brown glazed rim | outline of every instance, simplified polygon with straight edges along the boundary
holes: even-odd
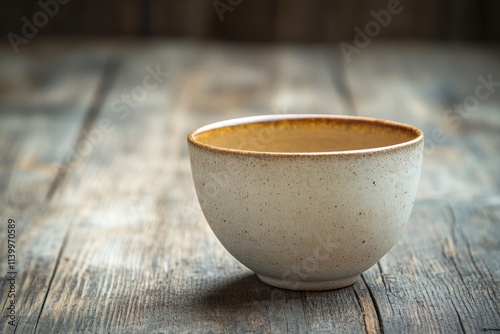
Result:
[[[374,118],[354,116],[319,114],[288,114],[286,115],[271,115],[253,116],[226,120],[213,123],[195,129],[189,133],[187,138],[189,143],[195,146],[215,152],[247,155],[256,156],[322,156],[326,155],[331,156],[372,154],[392,151],[416,145],[423,141],[424,135],[421,130],[413,126],[403,123]],[[394,129],[403,129],[415,135],[415,138],[404,142],[392,145],[372,148],[340,151],[302,152],[272,152],[245,150],[215,146],[204,143],[195,138],[196,135],[205,132],[233,126],[255,123],[261,123],[285,120],[299,120],[297,119],[314,120],[336,119],[347,122],[366,123],[376,126],[381,126]]]

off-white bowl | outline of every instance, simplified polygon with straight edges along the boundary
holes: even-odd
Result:
[[[212,230],[227,250],[243,264],[255,272],[262,281],[276,287],[298,290],[321,290],[341,288],[355,283],[361,273],[369,268],[385,255],[399,238],[410,215],[419,183],[423,148],[423,134],[419,129],[405,124],[368,118],[325,115],[277,115],[242,118],[215,123],[193,131],[187,136],[194,184],[202,210]]]

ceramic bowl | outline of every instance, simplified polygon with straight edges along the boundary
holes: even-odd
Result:
[[[323,290],[341,288],[355,283],[361,274],[384,256],[398,240],[410,215],[418,187],[422,161],[423,132],[413,126],[379,119],[326,115],[274,115],[243,118],[219,122],[196,129],[187,136],[193,179],[200,206],[211,228],[224,247],[240,262],[255,272],[262,281],[276,287],[297,290]]]

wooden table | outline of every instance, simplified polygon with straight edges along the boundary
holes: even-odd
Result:
[[[500,50],[493,48],[404,43],[396,44],[371,44],[347,63],[337,46],[257,46],[191,43],[184,41],[146,40],[71,40],[36,37],[16,56],[8,44],[0,46],[0,216],[0,266],[1,328],[5,332],[36,333],[239,332],[450,333],[500,332]],[[224,250],[205,222],[194,193],[185,139],[189,130],[206,123],[240,116],[275,113],[322,113],[364,115],[411,123],[423,129],[426,135],[425,160],[417,199],[405,234],[389,254],[361,276],[361,280],[349,288],[325,292],[299,292],[276,289],[262,283]],[[8,325],[10,278],[14,274],[15,326]],[[14,240],[16,261],[12,271],[8,264],[8,240]],[[470,104],[461,113],[449,111],[453,104]],[[9,219],[15,220],[15,236],[8,232]],[[478,89],[487,80],[498,82]]]

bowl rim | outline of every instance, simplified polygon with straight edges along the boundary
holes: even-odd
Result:
[[[424,136],[423,131],[416,127],[408,124],[394,121],[370,117],[343,115],[321,114],[281,114],[279,115],[266,115],[252,116],[229,119],[212,123],[193,129],[187,136],[188,143],[194,146],[215,152],[256,156],[338,156],[353,155],[372,154],[388,152],[418,145],[424,140]],[[226,127],[255,123],[270,122],[282,120],[294,120],[297,119],[333,119],[358,121],[377,124],[394,128],[402,128],[416,134],[415,138],[404,142],[392,145],[371,148],[339,151],[297,152],[271,152],[239,149],[216,146],[204,143],[196,139],[196,135],[200,133]]]

